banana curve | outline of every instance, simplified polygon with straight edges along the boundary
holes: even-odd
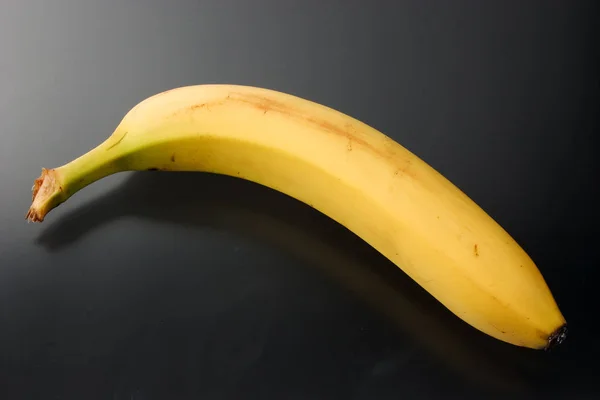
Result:
[[[87,154],[62,167],[47,172],[60,187],[53,204],[45,208],[32,205],[31,220],[41,220],[49,210],[89,184],[109,174],[127,170],[203,171],[241,177],[282,192],[314,207],[356,234],[393,262],[455,314],[476,328],[496,338],[516,345],[535,348],[546,347],[552,336],[565,322],[536,266],[509,235],[457,188],[421,160],[389,138],[363,123],[329,108],[291,96],[263,89],[226,85],[206,85],[178,89],[151,97],[135,106],[125,117],[112,136]]]

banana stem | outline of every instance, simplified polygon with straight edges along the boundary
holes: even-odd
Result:
[[[106,153],[110,148],[111,140],[108,140],[76,159],[60,167],[51,169],[42,168],[41,176],[36,179],[32,188],[32,203],[26,215],[27,220],[33,222],[42,222],[48,213],[80,190],[94,182],[114,173],[122,171],[124,164],[119,162],[122,158],[122,153],[115,151],[113,155],[108,157]]]

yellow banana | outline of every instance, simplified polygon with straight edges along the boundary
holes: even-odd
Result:
[[[252,181],[286,194],[313,207],[349,229],[394,263],[457,316],[486,334],[514,345],[538,349],[547,349],[563,341],[567,333],[566,322],[537,266],[508,233],[458,188],[413,153],[374,128],[331,108],[288,94],[256,87],[217,84],[181,87],[149,97],[131,109],[109,137],[89,152],[58,168],[44,170],[33,186],[33,200],[26,219],[41,222],[48,212],[89,184],[117,172],[142,170],[197,171],[229,175]]]

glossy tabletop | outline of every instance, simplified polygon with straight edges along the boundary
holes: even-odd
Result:
[[[503,2],[199,0],[4,0],[0,16],[0,399],[255,399],[542,398],[589,399],[599,395],[597,358],[600,354],[596,328],[598,269],[598,166],[599,96],[597,7],[593,1]],[[569,323],[569,338],[551,353],[508,346],[479,332],[455,317],[375,250],[326,216],[284,195],[246,181],[204,173],[124,172],[93,184],[50,213],[42,224],[27,224],[24,216],[31,200],[31,185],[42,167],[57,167],[104,141],[129,109],[145,97],[174,87],[202,83],[234,83],[265,87],[291,93],[338,109],[377,128],[410,149],[459,186],[515,237],[537,263]]]

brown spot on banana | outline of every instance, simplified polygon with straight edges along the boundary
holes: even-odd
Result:
[[[401,176],[405,176],[405,175],[409,176],[414,177],[414,174],[413,174],[411,169],[412,163],[410,160],[405,160],[407,161],[403,164],[405,165],[398,166],[394,172],[395,177],[396,176],[400,175]]]
[[[208,103],[202,103],[200,104],[195,104],[189,107],[193,111],[199,109],[206,108],[209,112],[210,110]]]

